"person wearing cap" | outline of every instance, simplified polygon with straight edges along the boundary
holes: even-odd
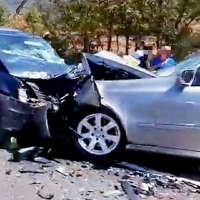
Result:
[[[44,33],[42,37],[43,39],[49,42],[50,42],[51,36],[50,32],[48,31]]]
[[[167,46],[164,46],[160,51],[159,49],[157,56],[155,56],[152,60],[152,67],[156,69],[160,68],[163,69],[168,68],[166,67],[172,66],[176,64],[174,57],[173,53],[172,55],[171,52],[171,47]]]

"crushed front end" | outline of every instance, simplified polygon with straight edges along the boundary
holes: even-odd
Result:
[[[38,100],[32,102],[25,97],[20,94],[23,89],[21,87],[22,84],[20,80],[11,75],[5,67],[1,61],[0,63],[0,148],[9,148],[9,142],[11,137],[16,137],[20,141],[22,146],[27,146],[27,147],[32,145],[37,146],[43,145],[48,145],[50,137],[47,121],[47,117],[48,103],[44,101]]]
[[[39,69],[35,67],[35,71],[22,76],[11,75],[8,71],[3,72],[2,77],[10,77],[11,81],[5,80],[1,83],[0,79],[0,146],[6,149],[9,145],[9,141],[11,137],[16,137],[20,147],[40,146],[50,148],[57,138],[61,135],[66,135],[65,139],[69,134],[70,128],[66,122],[66,120],[73,116],[83,107],[88,105],[99,108],[101,99],[100,95],[96,86],[95,81],[91,75],[87,62],[83,54],[83,64],[81,69],[74,66],[62,66],[66,69],[61,73],[55,73],[60,70],[56,70],[57,65],[53,66],[49,66],[54,73],[48,76],[43,77]],[[5,59],[4,62],[0,68],[0,78],[1,76],[1,67],[7,69],[7,68],[11,69],[13,66],[9,59]],[[7,91],[2,86],[6,85]]]
[[[32,102],[26,103],[22,102],[14,98],[0,94],[0,120],[1,118],[0,125],[0,146],[3,148],[9,148],[9,141],[11,137],[16,137],[19,142],[20,142],[20,146],[26,147],[31,146],[42,146],[49,144],[50,135],[47,122],[47,116],[48,105],[43,102],[36,102],[30,103]]]

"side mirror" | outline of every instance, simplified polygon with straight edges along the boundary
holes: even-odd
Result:
[[[190,86],[192,83],[195,75],[195,71],[190,69],[186,69],[188,70],[184,70],[181,74],[179,78],[179,80],[181,84],[181,85],[186,86]]]

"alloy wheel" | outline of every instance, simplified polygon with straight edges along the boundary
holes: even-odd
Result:
[[[114,150],[118,145],[120,141],[121,137],[120,129],[117,123],[114,119],[109,116],[102,113],[94,113],[96,114],[91,114],[82,119],[78,125],[77,129],[77,133],[79,137],[78,142],[82,148],[88,152],[88,153],[98,155],[103,155],[108,154]]]

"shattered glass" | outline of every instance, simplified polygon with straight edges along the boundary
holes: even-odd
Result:
[[[60,58],[57,54],[49,44],[49,43],[44,40],[40,38],[34,37],[29,37],[4,35],[0,35],[0,47],[1,51],[7,54],[18,55],[22,55],[31,57],[35,57],[40,59],[44,59],[46,61],[54,63],[64,64],[64,60]]]

